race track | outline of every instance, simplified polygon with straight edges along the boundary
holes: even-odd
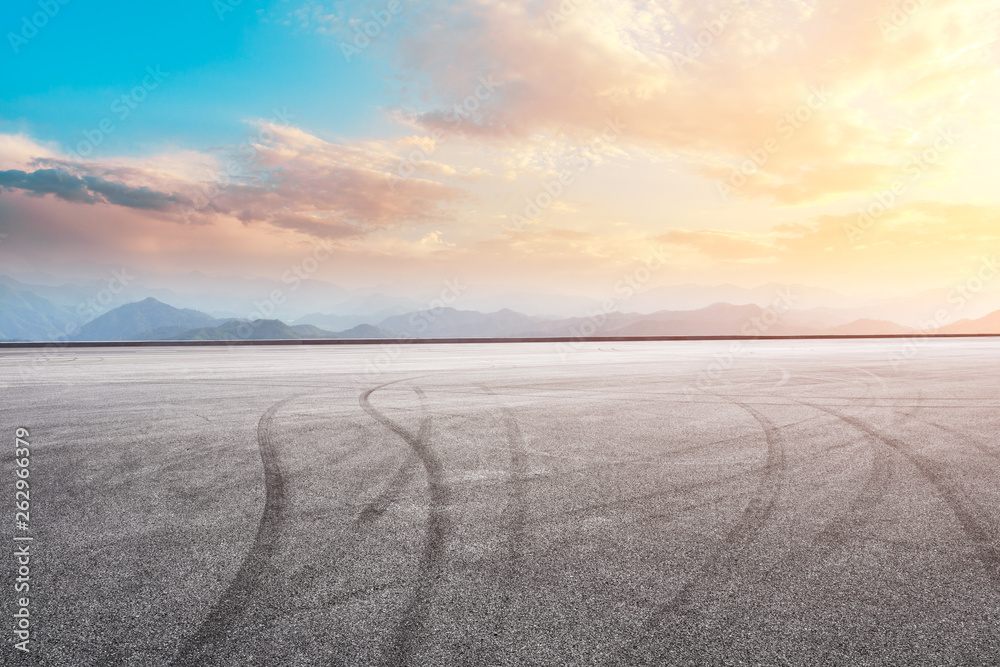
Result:
[[[4,540],[14,552],[14,429],[31,432],[31,655],[16,653],[9,634],[0,664],[18,665],[1000,665],[1000,339],[924,340],[904,354],[904,340],[731,341],[533,344],[25,350],[1,351]],[[7,556],[3,600],[6,628],[14,611],[14,560]]]

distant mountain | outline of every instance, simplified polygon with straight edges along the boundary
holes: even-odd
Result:
[[[7,276],[0,276],[0,285],[6,286],[17,292],[29,292],[71,312],[76,311],[77,307],[85,303],[89,299],[93,299],[100,290],[107,287],[107,281],[89,281],[76,285],[72,284],[50,285],[29,283],[25,283]]]
[[[648,314],[611,312],[606,314],[598,312],[589,317],[544,322],[530,335],[572,337],[593,335],[604,336],[688,336],[711,335],[715,336],[758,335],[799,335],[816,332],[811,328],[787,325],[776,311],[766,309],[756,305],[734,305],[726,303],[718,303],[696,310],[662,311]]]
[[[531,316],[507,308],[492,312],[448,308],[421,310],[374,319],[358,314],[315,314],[297,319],[292,326],[280,320],[219,319],[198,310],[178,308],[151,297],[113,309],[83,326],[71,340],[86,341],[201,340],[269,340],[427,338],[461,337],[472,338],[623,336],[713,336],[886,335],[910,335],[916,330],[884,318],[858,315],[870,309],[841,309],[822,307],[785,311],[786,305],[735,304],[722,302],[691,310],[661,310],[647,314],[614,312],[604,313],[595,307],[588,316],[557,319]],[[0,275],[0,340],[52,340],[65,333],[70,325],[79,325],[89,311],[86,301],[66,306],[88,290],[72,286],[31,286]],[[1000,310],[978,319],[965,319],[942,328],[937,333],[1000,333]],[[399,308],[402,303],[377,292],[357,300],[367,308]],[[760,301],[769,294],[760,287]],[[723,291],[737,288],[722,286]]]
[[[608,335],[609,331],[621,328],[640,321],[646,316],[635,313],[622,313],[618,312],[604,313],[594,309],[592,317],[577,317],[537,322],[535,329],[524,334],[533,337],[575,337],[591,335]]]
[[[348,315],[313,313],[309,313],[294,320],[295,324],[309,324],[333,331],[352,328],[373,321],[379,321],[392,314],[391,313],[372,318],[361,315]]]
[[[409,312],[420,307],[420,303],[409,298],[403,297],[395,297],[376,292],[371,294],[362,294],[356,295],[349,299],[335,303],[335,308],[338,313],[352,315],[364,314],[373,319],[380,319]]]
[[[529,292],[513,292],[496,287],[491,289],[478,284],[474,292],[461,295],[461,305],[463,310],[471,310],[483,312],[495,312],[506,308],[529,316],[549,319],[579,317],[580,315],[600,308],[602,301],[597,298],[538,290]]]
[[[831,290],[799,285],[766,284],[755,288],[744,288],[729,284],[709,286],[705,285],[684,284],[646,288],[632,296],[627,303],[628,309],[647,314],[665,310],[676,311],[698,310],[716,303],[725,303],[735,305],[756,305],[767,308],[782,294],[790,296],[794,309],[805,309],[823,306],[839,308],[851,306],[855,301]]]
[[[958,334],[1000,334],[1000,311],[996,311],[983,317],[976,319],[963,319],[941,328],[936,331],[937,333]]]
[[[604,335],[627,336],[691,336],[802,335],[816,332],[803,327],[787,325],[781,320],[780,313],[753,304],[738,306],[726,303],[717,303],[704,308],[688,311],[666,311],[650,314],[622,327],[604,331]]]
[[[868,319],[859,319],[850,323],[838,326],[826,328],[821,333],[828,335],[876,335],[907,334],[912,333],[916,330],[889,321]]]
[[[347,330],[335,333],[334,337],[344,339],[378,339],[399,338],[400,336],[393,332],[367,324],[362,324]]]
[[[174,308],[151,297],[142,301],[121,306],[110,311],[83,326],[78,334],[71,339],[81,341],[101,341],[138,340],[147,339],[150,332],[183,331],[214,325],[219,321],[204,313],[195,310]]]
[[[194,329],[169,339],[183,341],[214,340],[291,340],[314,339],[332,339],[338,337],[332,332],[323,330],[311,325],[290,326],[278,320],[258,320],[251,322],[244,320],[231,320],[215,326]]]
[[[542,320],[506,309],[493,313],[483,313],[476,311],[457,310],[453,308],[442,308],[437,310],[425,310],[387,318],[378,323],[380,328],[396,332],[409,337],[507,337],[524,335],[538,328]]]
[[[9,283],[0,283],[0,340],[6,339],[53,340],[65,335],[66,327],[79,319],[75,313],[31,292],[20,289],[13,280]]]

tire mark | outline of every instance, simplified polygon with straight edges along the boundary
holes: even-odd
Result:
[[[776,583],[784,580],[784,572],[828,556],[849,546],[844,536],[860,532],[862,527],[868,523],[878,507],[883,501],[896,471],[896,461],[889,450],[878,446],[870,434],[864,433],[871,455],[871,461],[868,473],[860,489],[844,509],[826,523],[821,531],[813,537],[809,545],[795,549],[785,555],[779,564],[768,572],[765,579]],[[796,400],[801,404],[830,414],[834,414],[823,407],[806,401]]]
[[[962,437],[964,443],[970,445],[986,456],[993,458],[1000,459],[1000,452],[974,439],[969,433],[958,428],[947,426],[935,421],[920,420],[928,424],[948,433]]]
[[[826,558],[848,546],[845,535],[860,533],[862,527],[868,523],[878,507],[883,501],[897,468],[897,463],[890,450],[879,446],[874,438],[869,434],[862,432],[871,454],[871,461],[868,473],[860,489],[849,502],[846,508],[824,524],[823,529],[813,537],[809,545],[796,548],[785,554],[780,563],[765,575],[765,580],[774,583],[780,582],[788,570],[802,567],[821,558]],[[909,407],[893,425],[897,427],[912,419],[923,406],[922,397],[918,396],[918,404],[898,407]],[[791,399],[799,404],[839,418],[823,406],[812,402],[799,399]],[[826,448],[825,453],[841,446]],[[879,380],[876,375],[867,373]]]
[[[279,576],[271,562],[279,548],[281,530],[287,503],[286,482],[282,471],[272,430],[273,421],[277,412],[289,402],[302,397],[296,396],[276,402],[260,418],[257,429],[258,447],[263,465],[265,492],[265,502],[254,540],[233,581],[212,607],[196,632],[183,642],[172,665],[209,664],[219,653],[220,647],[229,640],[230,632],[238,619],[243,615],[253,594],[260,589],[268,574]]]
[[[705,584],[705,579],[720,578],[731,579],[739,565],[739,555],[751,545],[772,514],[783,485],[787,469],[786,444],[780,428],[764,415],[752,407],[724,395],[717,395],[749,413],[763,430],[767,446],[766,459],[761,478],[753,495],[734,525],[700,568],[699,575],[690,580],[668,601],[655,608],[641,628],[645,633],[625,646],[624,650],[628,651],[636,649],[648,633],[655,631],[668,616],[678,615],[693,604],[696,591]]]
[[[986,567],[990,581],[995,587],[1000,587],[1000,552],[993,546],[989,530],[982,525],[974,514],[965,508],[960,497],[962,493],[949,481],[945,466],[929,458],[914,451],[911,446],[899,439],[886,435],[862,420],[816,404],[815,407],[837,417],[906,458],[930,484],[957,520],[962,530],[974,545],[977,557]]]
[[[416,460],[409,459],[399,467],[382,492],[362,507],[354,523],[355,528],[365,528],[383,516],[388,509],[398,501],[402,492],[408,485],[416,473]]]
[[[524,560],[527,543],[527,509],[528,453],[524,437],[512,410],[506,407],[501,407],[506,435],[506,450],[509,457],[509,464],[506,482],[507,500],[502,516],[502,523],[507,533],[507,565],[505,573],[506,580],[502,583],[499,614],[500,626],[508,633],[511,609],[516,593],[517,584],[524,570]],[[491,397],[497,396],[487,385],[479,385]]]
[[[442,462],[428,445],[431,417],[425,417],[421,424],[419,433],[415,435],[385,415],[370,403],[371,393],[395,383],[387,383],[367,390],[359,396],[359,404],[371,417],[395,433],[406,442],[418,457],[426,473],[430,504],[426,527],[425,545],[419,562],[417,578],[412,597],[397,626],[396,639],[387,652],[386,661],[389,665],[406,665],[425,632],[435,585],[442,577],[445,545],[450,526],[445,510],[450,501],[449,491],[444,481]],[[422,398],[422,390],[416,393]]]
[[[412,479],[416,471],[416,459],[411,454],[403,463],[389,480],[383,490],[374,498],[362,507],[354,523],[354,528],[364,528],[380,518],[393,505],[398,501],[402,492]],[[419,388],[413,388],[421,401],[422,408],[425,404],[425,395]]]

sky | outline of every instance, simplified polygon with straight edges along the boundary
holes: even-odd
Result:
[[[999,247],[1000,197],[993,156],[1000,155],[1000,5],[993,0],[727,0],[616,0],[277,2],[190,0],[162,3],[17,0],[0,7],[0,272],[78,272],[122,264],[162,273],[277,277],[317,255],[313,276],[342,285],[439,285],[448,280],[526,290],[604,296],[624,276],[640,274],[652,285],[803,284],[858,295],[900,295],[953,285],[979,273]]]

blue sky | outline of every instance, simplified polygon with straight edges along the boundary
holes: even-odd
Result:
[[[211,0],[181,0],[170,4],[115,1],[98,3],[70,0],[34,37],[14,51],[8,33],[22,34],[23,18],[41,11],[38,3],[19,0],[0,7],[4,39],[0,51],[1,131],[19,131],[70,147],[81,139],[81,132],[94,127],[106,116],[116,120],[115,129],[98,148],[97,155],[135,154],[168,146],[195,149],[236,142],[247,131],[246,120],[271,117],[273,108],[288,108],[298,123],[326,136],[365,135],[383,131],[385,123],[379,109],[385,102],[386,76],[377,61],[363,56],[346,63],[333,38],[285,23],[292,6],[287,2],[243,2],[220,17]],[[118,123],[110,105],[143,81],[147,67],[158,67],[170,76],[143,101],[141,111]]]

